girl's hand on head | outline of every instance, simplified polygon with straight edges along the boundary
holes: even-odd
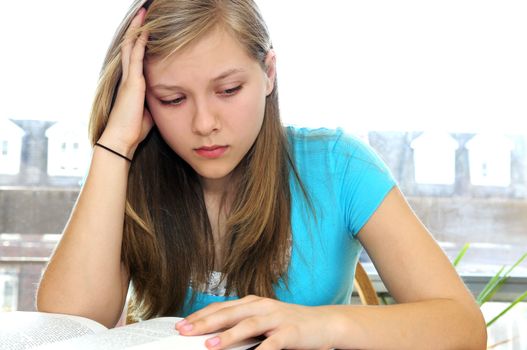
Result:
[[[111,111],[107,125],[104,132],[99,141],[106,146],[132,157],[138,144],[144,139],[151,129],[153,125],[153,121],[149,111],[145,106],[145,102],[146,84],[143,72],[143,64],[145,49],[149,34],[145,31],[137,37],[130,35],[143,24],[146,12],[142,7],[132,21],[125,35],[125,39],[121,47],[121,53],[122,75],[115,102]]]
[[[333,307],[309,307],[290,304],[271,299],[252,296],[248,296],[238,300],[212,304],[193,314],[176,324],[176,329],[183,335],[199,335],[224,330],[218,335],[207,340],[205,344],[208,349],[223,349],[240,341],[253,337],[264,335],[268,337],[258,346],[258,350],[277,349],[328,349],[332,347],[335,331],[333,326],[339,323],[334,318],[338,315]]]

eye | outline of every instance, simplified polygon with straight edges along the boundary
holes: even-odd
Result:
[[[178,98],[170,100],[160,100],[161,104],[166,105],[180,105],[185,99],[185,97],[178,97]]]
[[[231,96],[235,94],[240,90],[242,89],[242,86],[240,84],[239,86],[232,88],[226,89],[220,92],[220,95],[227,96]]]

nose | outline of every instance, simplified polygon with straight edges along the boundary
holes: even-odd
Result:
[[[196,102],[196,107],[192,122],[192,131],[197,134],[204,136],[207,136],[220,129],[220,124],[219,117],[216,112],[211,105],[204,101]]]

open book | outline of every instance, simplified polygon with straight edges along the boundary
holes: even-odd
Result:
[[[0,317],[0,350],[45,349],[131,349],[135,350],[158,349],[206,349],[204,341],[214,335],[192,336],[193,337],[179,335],[175,328],[175,324],[181,318],[173,317],[162,317],[110,329],[92,320],[77,316],[36,312],[1,312]],[[229,349],[236,350],[249,349],[258,344],[258,340],[253,339],[237,344]]]

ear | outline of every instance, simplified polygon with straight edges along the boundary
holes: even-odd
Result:
[[[265,73],[267,77],[266,86],[266,96],[267,96],[273,92],[276,75],[276,56],[275,51],[271,49],[267,52],[266,58],[264,62],[265,66]]]

